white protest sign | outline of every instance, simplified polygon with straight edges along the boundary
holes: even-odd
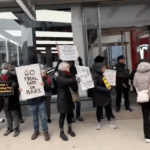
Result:
[[[81,88],[82,90],[86,90],[94,87],[94,85],[90,71],[88,67],[80,66],[76,66],[77,71],[78,75],[78,78],[79,76],[81,80],[80,85],[81,83]]]
[[[20,67],[16,67],[16,71],[19,84],[19,87],[22,89],[21,94],[21,99],[24,100],[25,100],[38,97],[45,95],[44,89],[42,85],[41,84],[42,80],[39,64],[34,64],[32,65],[24,66]]]
[[[108,82],[111,86],[116,86],[116,72],[117,71],[113,70],[106,69],[104,75],[106,78]]]
[[[76,59],[80,56],[79,55],[78,51],[77,46],[62,45],[60,45],[58,46],[59,50],[60,58],[61,59],[65,61],[78,60]]]

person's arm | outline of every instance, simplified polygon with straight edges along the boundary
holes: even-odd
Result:
[[[62,61],[63,60],[59,59],[55,68],[55,72],[59,71],[58,70],[59,65]]]
[[[79,66],[83,66],[82,58],[80,57],[78,57],[79,65]]]

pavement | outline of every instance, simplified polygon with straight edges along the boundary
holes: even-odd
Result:
[[[123,107],[120,113],[115,113],[116,117],[115,121],[118,128],[116,130],[110,128],[106,126],[107,122],[105,118],[102,122],[102,130],[96,130],[96,120],[95,111],[82,112],[82,117],[85,118],[83,122],[76,121],[73,125],[73,130],[76,134],[75,138],[68,136],[69,140],[66,142],[62,141],[59,136],[59,129],[58,122],[59,114],[52,114],[52,122],[49,126],[51,138],[49,142],[44,141],[43,133],[44,132],[40,131],[40,136],[34,141],[31,140],[31,136],[33,133],[32,122],[31,117],[27,117],[23,119],[25,119],[25,123],[20,125],[21,132],[19,136],[15,138],[13,137],[13,133],[6,137],[3,136],[3,134],[6,130],[6,126],[5,123],[0,123],[0,150],[49,150],[105,150],[143,150],[150,150],[150,144],[146,144],[144,140],[142,116],[140,106],[136,105],[132,107],[134,111],[130,112],[125,111]],[[67,134],[67,124],[65,121],[65,133]]]

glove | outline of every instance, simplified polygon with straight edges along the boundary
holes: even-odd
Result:
[[[17,83],[13,82],[12,83],[12,87],[16,87],[17,85]]]
[[[78,77],[77,76],[76,80],[79,84],[81,81],[82,80]]]
[[[82,61],[82,58],[80,57],[78,57],[78,61]]]

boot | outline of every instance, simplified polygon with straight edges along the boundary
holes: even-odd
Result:
[[[68,131],[68,135],[69,134],[73,137],[75,137],[76,136],[74,132],[72,131],[71,127],[69,127]]]
[[[64,134],[64,131],[61,131],[60,134],[60,138],[62,138],[62,140],[67,141],[68,141],[68,137]]]
[[[5,131],[4,136],[6,136],[10,134],[10,133],[14,131],[13,129],[9,128],[8,128],[6,132]]]
[[[24,120],[22,118],[19,120],[20,124],[24,123]]]
[[[83,121],[83,118],[81,116],[77,116],[76,119],[80,121]]]
[[[49,141],[50,140],[50,136],[48,132],[44,132],[45,141]]]
[[[39,135],[40,134],[39,131],[35,131],[31,138],[31,140],[35,140]]]
[[[48,123],[51,123],[51,119],[49,117],[47,120]]]
[[[15,129],[14,132],[14,133],[13,137],[17,137],[19,135],[20,131],[19,129]]]

